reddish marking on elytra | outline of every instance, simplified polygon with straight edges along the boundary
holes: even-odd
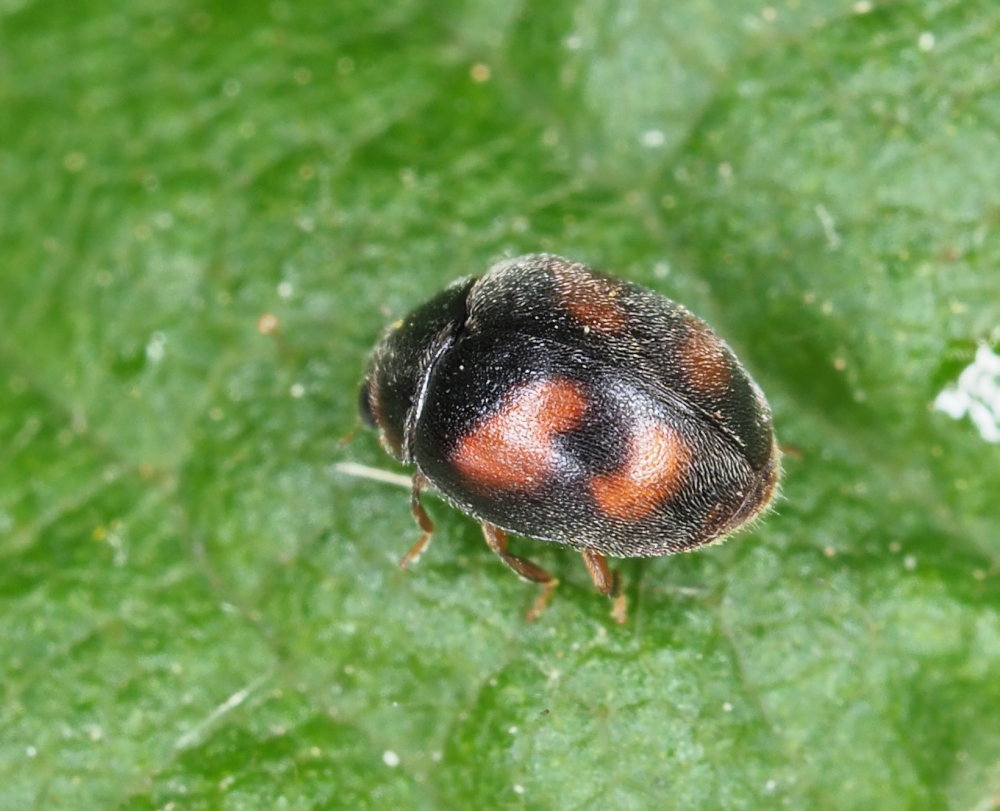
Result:
[[[579,424],[587,407],[587,399],[582,385],[566,379],[553,378],[533,382],[517,388],[506,397],[503,407],[460,440],[452,457],[452,464],[471,482],[480,487],[529,491],[541,486],[554,471],[556,458],[555,435],[570,431]]]
[[[555,291],[559,304],[571,313],[575,320],[589,330],[603,334],[614,334],[622,332],[628,325],[628,313],[622,300],[623,286],[616,280],[583,272],[577,264],[557,264],[551,268],[555,286]]]
[[[677,356],[680,370],[685,380],[695,391],[712,396],[720,396],[726,392],[732,377],[732,367],[723,343],[703,322],[691,318],[687,324],[687,330],[678,347]]]
[[[665,423],[651,422],[640,426],[631,439],[627,458],[620,469],[608,474],[594,477],[590,483],[590,489],[599,509],[608,516],[628,520],[641,520],[656,511],[666,499],[677,492],[683,484],[686,470],[691,457],[691,449],[678,432]]]

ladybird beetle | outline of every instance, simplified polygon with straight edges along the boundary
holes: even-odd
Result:
[[[543,587],[527,616],[536,619],[558,582],[546,570],[508,551],[507,532],[578,548],[596,588],[615,599],[614,617],[624,622],[625,600],[605,557],[644,557],[675,553],[718,541],[761,514],[774,495],[781,470],[770,410],[762,393],[727,345],[706,323],[663,295],[555,255],[533,254],[499,262],[482,276],[461,278],[388,329],[374,350],[359,396],[362,419],[378,431],[382,446],[397,460],[414,466],[410,507],[423,535],[399,563],[404,567],[418,558],[429,542],[434,527],[420,501],[421,490],[432,485],[446,500],[481,523],[488,546],[518,575]]]

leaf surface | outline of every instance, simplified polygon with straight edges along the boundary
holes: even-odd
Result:
[[[5,204],[0,224],[0,561],[1,676],[0,807],[573,808],[994,808],[1000,795],[1000,450],[971,421],[932,408],[984,348],[999,347],[1000,11],[990,2],[883,3],[597,2],[205,3],[0,1],[0,176]],[[621,563],[632,617],[618,628],[572,552],[519,538],[514,546],[563,582],[539,623],[521,619],[534,594],[493,559],[473,522],[430,498],[436,542],[412,572],[394,565],[416,536],[402,489],[346,474],[337,462],[393,468],[370,433],[354,436],[357,383],[381,328],[457,276],[480,272],[498,258],[542,249],[568,255],[658,289],[705,317],[728,339],[768,393],[787,455],[782,497],[772,516],[725,545],[674,558]],[[987,373],[977,406],[995,424],[1000,408]]]

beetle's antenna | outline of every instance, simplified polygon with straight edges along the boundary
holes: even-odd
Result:
[[[348,462],[340,462],[332,465],[332,469],[350,476],[367,479],[397,486],[410,490],[412,486],[412,476],[400,474],[361,464]]]

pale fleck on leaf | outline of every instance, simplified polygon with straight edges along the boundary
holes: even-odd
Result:
[[[991,2],[594,2],[191,3],[0,2],[0,191],[0,448],[0,677],[0,808],[991,808],[1000,794],[1000,463],[981,427],[932,407],[1000,328],[998,212],[1000,208],[1000,7]],[[370,432],[355,433],[357,386],[368,351],[386,325],[453,278],[483,270],[502,256],[551,250],[616,272],[681,300],[725,335],[769,395],[787,455],[781,502],[765,521],[724,545],[677,558],[622,563],[632,617],[619,628],[573,552],[516,538],[513,546],[561,579],[551,607],[533,626],[521,619],[534,594],[490,555],[474,522],[429,499],[439,533],[412,572],[395,564],[418,536],[393,467]]]

